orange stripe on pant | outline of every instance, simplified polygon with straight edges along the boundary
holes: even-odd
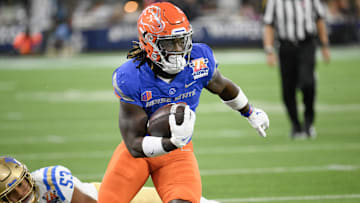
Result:
[[[151,175],[154,184],[163,202],[167,203],[168,202],[175,199],[181,199],[189,201],[193,203],[199,203],[201,196],[201,180],[199,171],[197,161],[193,152],[193,146],[191,142],[181,149],[175,150],[165,155],[152,158],[135,158],[131,156],[123,142],[117,147],[111,159],[104,177],[99,193],[98,203],[129,203],[145,183],[149,175]]]

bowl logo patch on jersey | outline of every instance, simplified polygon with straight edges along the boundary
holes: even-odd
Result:
[[[142,93],[141,96],[141,101],[150,101],[148,100],[152,99],[152,92],[150,91],[146,91]]]
[[[193,70],[193,73],[192,73],[194,80],[198,79],[202,77],[208,76],[209,68],[207,67],[208,59],[209,58],[205,58],[201,57],[203,58],[198,58],[193,60],[190,62],[190,66]]]
[[[51,191],[47,191],[42,197],[42,199],[46,201],[46,203],[60,203],[61,201],[61,200],[57,194],[56,190],[49,190]]]

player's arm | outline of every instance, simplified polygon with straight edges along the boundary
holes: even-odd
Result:
[[[266,136],[265,130],[269,127],[269,120],[266,114],[263,110],[251,107],[248,102],[248,100],[246,96],[239,86],[238,86],[230,80],[225,77],[216,69],[210,81],[206,87],[209,91],[213,93],[218,95],[222,99],[224,103],[233,109],[239,111],[241,115],[247,118],[252,127],[256,129],[261,136]]]
[[[178,148],[171,143],[169,138],[165,138],[149,136],[145,136],[146,134],[147,125],[148,117],[146,113],[140,106],[120,101],[119,121],[119,125],[120,131],[125,143],[127,148],[133,157],[143,157],[156,156],[164,154],[176,148]]]
[[[87,195],[80,191],[82,190],[78,189],[75,185],[72,197],[71,203],[95,203],[98,202]]]
[[[211,92],[218,95],[223,101],[228,101],[233,99],[238,95],[241,90],[237,85],[230,80],[225,77],[216,69],[212,78],[206,88],[207,89]],[[245,114],[249,109],[249,105],[247,101],[244,101],[240,109],[237,109],[240,113]]]

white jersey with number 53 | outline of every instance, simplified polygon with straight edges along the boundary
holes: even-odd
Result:
[[[83,183],[78,179],[72,175],[70,170],[62,166],[52,166],[39,169],[31,173],[34,180],[39,189],[39,203],[71,203],[73,192],[75,187],[85,194],[86,194],[96,200],[97,200],[98,193],[94,185],[90,183]]]

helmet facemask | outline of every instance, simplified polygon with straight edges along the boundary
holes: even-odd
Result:
[[[36,203],[37,201],[37,192],[36,194],[37,189],[34,184],[30,177],[30,174],[26,174],[23,180],[21,180],[21,182],[24,180],[28,182],[29,186],[30,187],[28,192],[22,197],[19,200],[15,201],[11,201],[10,197],[11,193],[13,190],[8,192],[0,201],[0,202],[5,200],[6,203]]]
[[[2,191],[0,191],[0,203],[36,203],[38,200],[38,189],[33,178],[32,178],[30,173],[26,167],[26,166],[22,164],[14,159],[7,157],[1,157],[0,160],[1,172],[6,175],[6,178],[2,180],[4,185],[1,185]],[[11,198],[12,192],[15,192],[15,188],[24,183],[23,181],[26,181],[29,187],[28,191],[22,197],[17,199],[16,201],[12,201]]]
[[[184,32],[181,34],[161,36],[162,35],[153,35],[148,32],[145,38],[150,43],[153,48],[152,56],[150,56],[151,60],[157,65],[165,72],[172,75],[181,72],[188,63],[189,63],[192,46],[192,29],[188,32]]]

